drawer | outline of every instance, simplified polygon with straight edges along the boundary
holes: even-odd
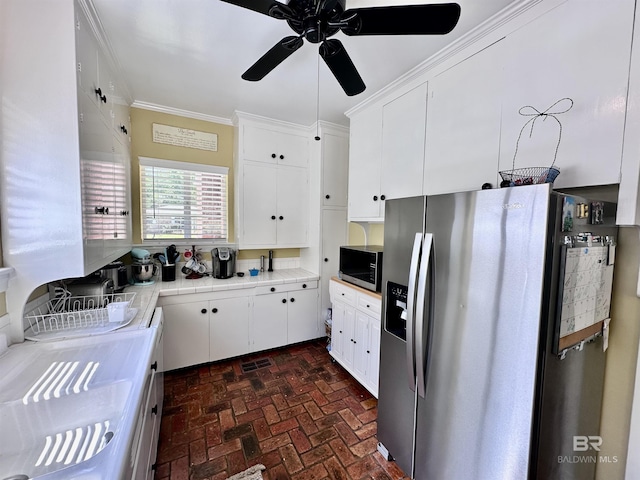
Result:
[[[372,315],[372,316],[379,317],[381,312],[381,300],[365,294],[358,292],[357,295],[357,308]]]
[[[273,285],[263,286],[256,287],[256,295],[261,295],[277,293],[302,290],[317,289],[317,279],[312,281],[308,281],[296,283],[284,284],[277,284]]]
[[[353,289],[337,282],[332,282],[333,288],[334,297],[332,300],[344,302],[354,306],[356,305],[356,291]]]

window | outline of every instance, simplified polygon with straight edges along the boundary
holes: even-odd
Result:
[[[180,239],[227,239],[228,212],[227,201],[227,188],[228,168],[140,157],[141,224],[143,240]]]

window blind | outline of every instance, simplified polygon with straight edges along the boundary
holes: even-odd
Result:
[[[227,239],[228,219],[228,211],[227,188],[228,168],[155,159],[140,158],[141,222],[143,239]]]

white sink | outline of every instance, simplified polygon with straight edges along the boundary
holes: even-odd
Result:
[[[75,477],[78,472],[92,472],[90,478],[101,479],[120,478],[130,467],[129,452],[133,443],[138,409],[142,403],[143,389],[149,370],[149,362],[155,328],[47,343],[27,343],[12,346],[0,359],[0,478],[27,478],[66,479]]]

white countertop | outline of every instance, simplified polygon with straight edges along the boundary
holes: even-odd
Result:
[[[235,276],[228,279],[216,279],[210,276],[205,276],[198,279],[188,279],[178,270],[176,274],[176,280],[172,282],[157,281],[153,284],[138,286],[129,286],[125,288],[125,292],[135,292],[136,296],[132,306],[138,309],[137,315],[125,329],[138,328],[146,328],[149,324],[158,300],[159,296],[170,296],[254,288],[259,286],[263,286],[319,280],[319,275],[302,269],[284,269],[271,272],[262,272],[253,277],[247,274],[242,277]]]

